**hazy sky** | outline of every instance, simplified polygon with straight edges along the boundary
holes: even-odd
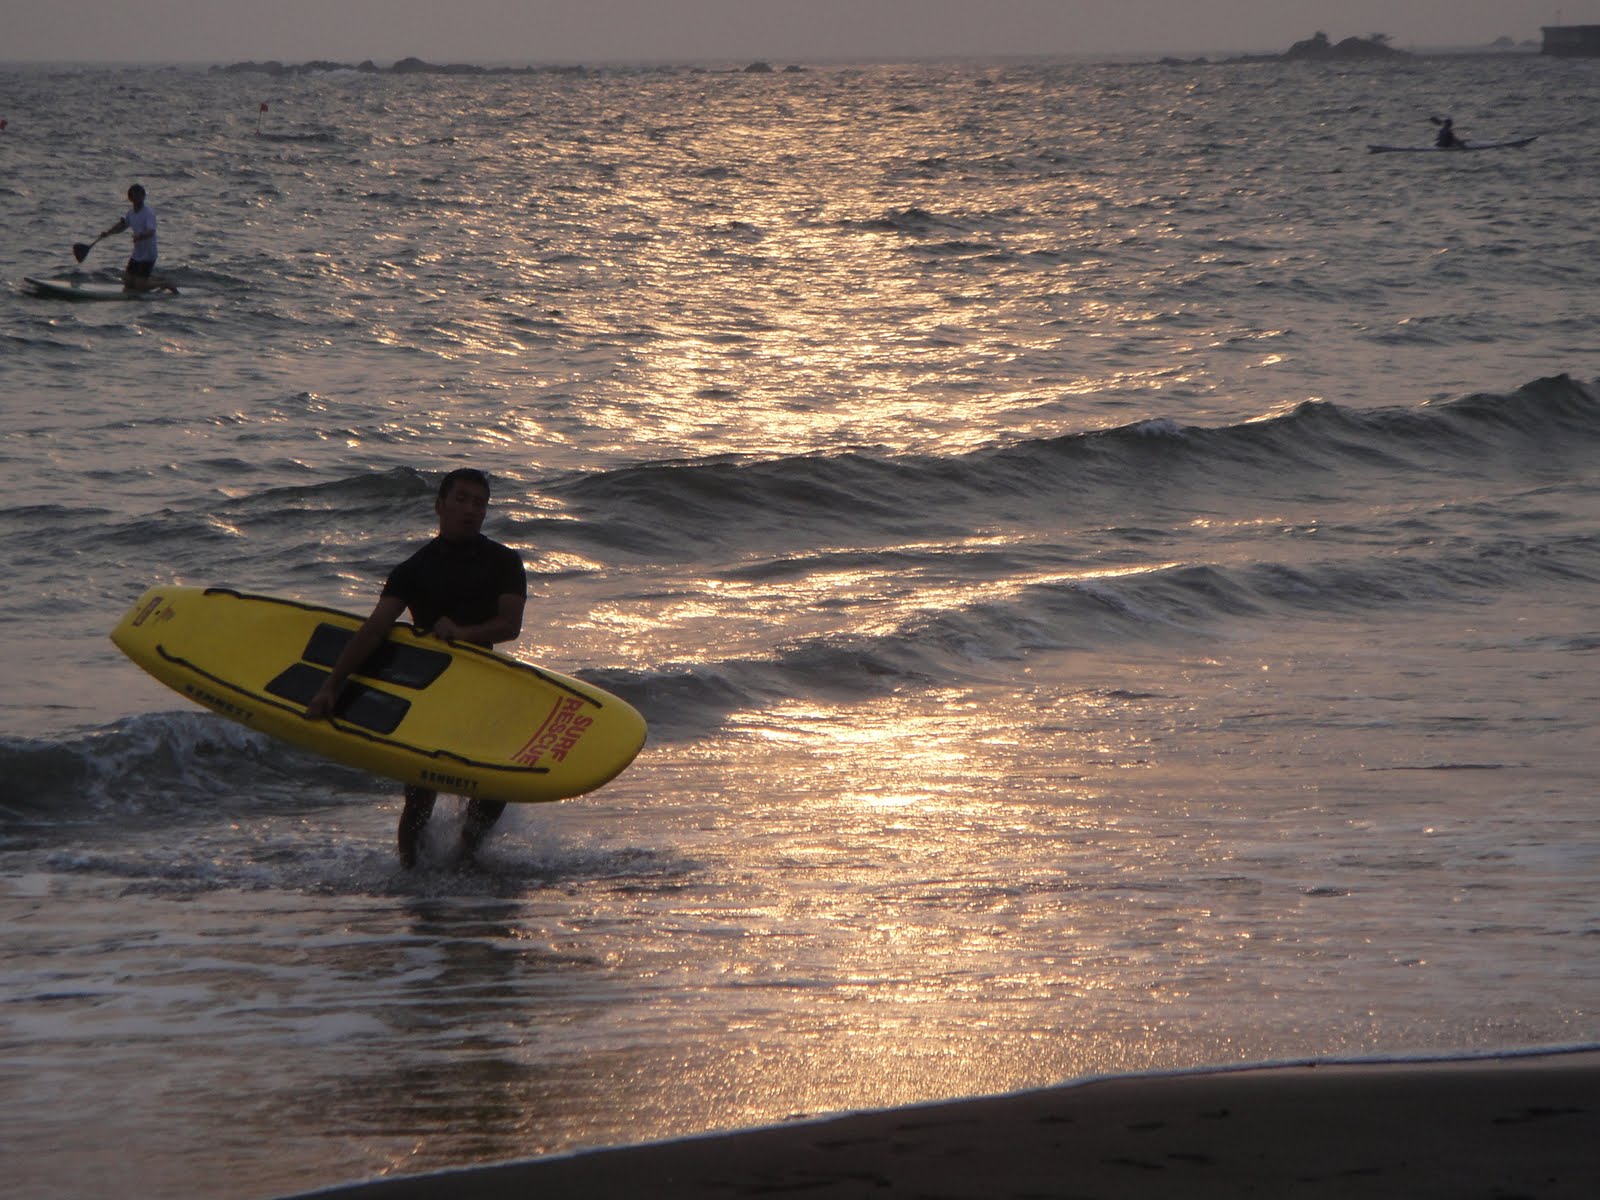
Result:
[[[0,26],[0,61],[227,62],[256,59],[390,62],[411,55],[435,62],[505,63],[748,60],[799,62],[832,58],[1024,53],[1201,53],[1234,50],[1279,51],[1321,29],[1335,39],[1385,32],[1401,47],[1486,44],[1496,38],[1537,39],[1543,23],[1600,23],[1600,0],[1285,0],[10,0]]]

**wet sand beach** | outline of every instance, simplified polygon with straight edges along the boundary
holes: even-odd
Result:
[[[1600,1051],[1503,1058],[1405,1063],[1313,1063],[1174,1075],[1103,1078],[1060,1088],[792,1123],[777,1127],[336,1188],[314,1194],[340,1200],[505,1200],[530,1196],[653,1197],[662,1200],[774,1196],[1054,1197],[1080,1200],[1138,1200],[1143,1197],[1451,1197],[1588,1198],[1600,1193]]]

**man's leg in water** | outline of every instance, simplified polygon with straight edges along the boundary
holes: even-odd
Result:
[[[470,860],[474,856],[493,826],[502,814],[506,806],[506,802],[478,799],[469,800],[462,829],[460,856],[462,861]]]
[[[422,833],[431,815],[438,792],[413,785],[407,785],[404,790],[405,802],[398,829],[398,842],[399,856],[404,867],[410,868],[415,865],[418,847]]]

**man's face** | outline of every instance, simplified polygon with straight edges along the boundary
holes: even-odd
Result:
[[[480,532],[489,502],[489,494],[485,489],[469,481],[456,481],[444,497],[436,503],[440,535],[448,540],[461,540],[473,538]]]

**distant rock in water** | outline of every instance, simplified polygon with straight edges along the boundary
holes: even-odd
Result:
[[[1395,49],[1388,44],[1388,35],[1374,34],[1365,38],[1349,37],[1333,44],[1324,32],[1318,31],[1313,37],[1295,43],[1282,57],[1288,60],[1354,60],[1393,57],[1411,57],[1409,52]]]

